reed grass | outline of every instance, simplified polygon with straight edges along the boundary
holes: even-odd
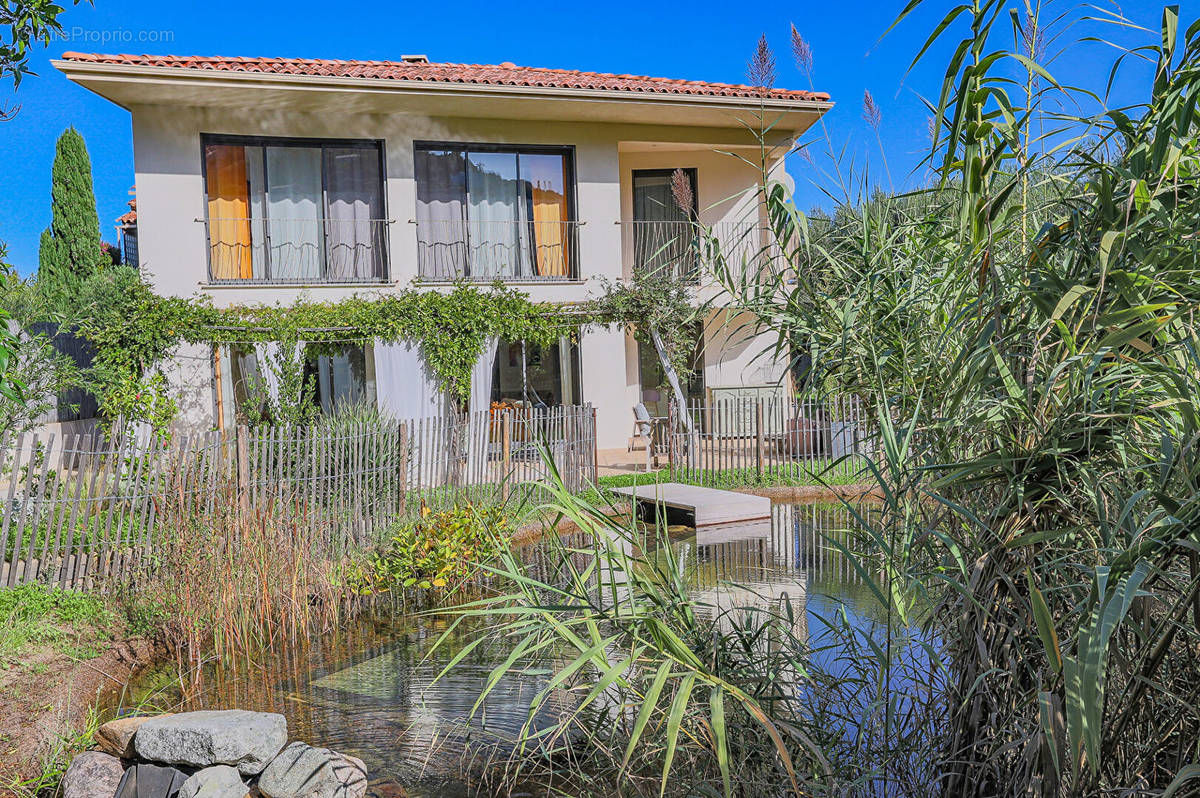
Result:
[[[982,0],[955,6],[932,31],[916,62],[945,45],[950,54],[932,110],[931,185],[901,197],[877,193],[868,176],[836,167],[842,205],[819,225],[797,209],[786,186],[764,179],[753,219],[766,218],[769,241],[757,254],[725,258],[714,235],[703,247],[720,282],[756,330],[778,334],[778,355],[811,361],[811,383],[864,397],[878,428],[867,476],[881,500],[871,508],[852,506],[855,545],[844,547],[878,606],[882,624],[866,633],[846,623],[844,612],[817,619],[837,638],[841,668],[825,670],[786,629],[787,608],[743,612],[759,618],[734,635],[708,621],[669,563],[657,568],[634,554],[640,542],[574,497],[558,494],[551,505],[591,535],[592,544],[562,552],[545,578],[507,560],[499,567],[516,589],[459,611],[498,618],[514,652],[493,679],[533,658],[548,673],[509,769],[539,767],[565,777],[591,766],[623,794],[950,796],[1161,796],[1196,794],[1200,771],[1200,354],[1200,191],[1200,22],[1182,24],[1173,6],[1135,48],[1115,50],[1111,74],[1143,61],[1142,102],[1107,108],[1104,84],[1091,91],[1058,83],[1037,42],[1052,38],[1056,54],[1135,27],[1113,12]],[[534,721],[555,688],[570,691],[575,708],[557,719]],[[752,658],[744,640],[760,633],[779,643]],[[764,164],[772,119],[757,119]],[[803,72],[812,70],[810,48],[796,48]],[[901,24],[926,1],[912,0],[899,15]]]
[[[300,505],[281,499],[250,503],[240,500],[236,485],[226,481],[210,495],[170,496],[157,526],[159,536],[146,560],[117,589],[130,614],[157,626],[178,657],[183,672],[195,672],[195,665],[211,652],[220,655],[264,649],[284,638],[328,631],[349,608],[350,594],[343,580],[348,551]]]

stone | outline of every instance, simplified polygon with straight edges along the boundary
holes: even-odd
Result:
[[[203,768],[221,764],[235,766],[242,775],[257,775],[282,748],[287,738],[286,720],[282,715],[241,710],[207,710],[155,717],[141,725],[134,736],[134,745],[139,758],[154,762]]]
[[[133,737],[139,727],[154,716],[130,716],[114,719],[100,726],[95,735],[96,741],[101,750],[118,757],[127,759],[134,758],[136,754],[133,744]]]
[[[363,798],[367,789],[367,775],[365,766],[360,759],[324,748],[317,748],[301,742],[293,742],[274,758],[260,776],[257,785],[258,791],[266,798]]]
[[[75,756],[63,777],[61,784],[63,798],[113,798],[123,778],[125,769],[119,758],[102,751],[87,751]]]
[[[179,789],[178,798],[245,798],[250,791],[236,769],[226,765],[217,765],[197,771]]]
[[[187,778],[186,774],[174,767],[157,765],[149,763],[139,763],[133,767],[128,768],[115,798],[174,798]]]

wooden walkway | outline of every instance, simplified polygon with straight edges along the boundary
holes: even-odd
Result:
[[[692,517],[694,527],[767,519],[771,517],[771,502],[769,498],[749,495],[734,492],[677,483],[656,483],[638,486],[612,489],[614,493],[631,497],[645,511],[653,511],[659,504],[669,510],[681,511]]]

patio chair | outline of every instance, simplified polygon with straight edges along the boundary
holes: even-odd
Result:
[[[632,452],[635,447],[635,442],[641,437],[645,442],[648,453],[653,444],[653,424],[652,419],[644,403],[639,403],[633,406],[634,422],[633,430],[629,439],[627,451]]]

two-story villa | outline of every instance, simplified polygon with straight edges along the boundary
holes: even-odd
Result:
[[[209,295],[217,305],[290,302],[302,294],[318,301],[416,286],[439,291],[459,280],[507,281],[540,301],[576,303],[640,268],[695,268],[686,241],[690,214],[732,238],[759,227],[753,188],[761,181],[757,118],[770,123],[769,172],[786,181],[782,154],[831,105],[827,94],[670,79],[500,65],[431,64],[423,55],[380,61],[68,54],[54,64],[72,80],[128,110],[132,115],[137,197],[137,256],[142,274],[162,295]],[[471,406],[514,397],[546,404],[591,402],[596,408],[600,448],[625,446],[634,404],[644,400],[653,413],[666,408],[658,360],[622,329],[590,329],[545,351],[502,340],[480,360]],[[345,397],[366,396],[397,417],[427,416],[439,407],[413,347],[375,342],[312,358],[323,407]],[[699,378],[687,387],[694,396],[786,389],[787,365],[769,354],[771,339],[755,337],[720,313],[706,326]],[[247,353],[186,347],[171,372],[186,422],[208,426],[230,426]],[[674,171],[682,169],[692,187],[693,209],[681,209],[670,191]]]

